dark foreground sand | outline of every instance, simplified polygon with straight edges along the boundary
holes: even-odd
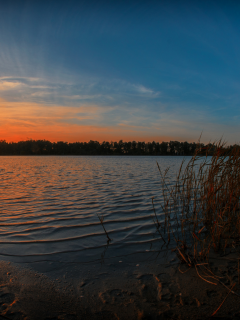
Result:
[[[65,276],[60,279],[55,279],[26,268],[22,268],[9,262],[0,262],[0,319],[90,319],[208,319],[219,306],[228,293],[228,289],[219,283],[215,285],[207,283],[200,279],[194,268],[183,274],[178,270],[179,265],[176,260],[164,265],[144,263],[130,267],[119,262],[118,265],[109,265],[112,271],[106,268],[100,271],[93,277],[88,273],[78,279],[72,279]],[[227,257],[220,260],[212,260],[212,270],[224,276],[222,280],[227,286],[238,282],[238,271],[234,262]],[[218,319],[240,319],[240,296],[230,294],[214,318]],[[233,290],[240,294],[240,287],[237,283]],[[186,270],[184,266],[180,265],[182,270]],[[214,280],[208,278],[209,282]]]

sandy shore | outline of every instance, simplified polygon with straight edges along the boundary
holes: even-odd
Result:
[[[0,261],[0,319],[44,319],[48,320],[63,319],[208,319],[220,305],[226,296],[227,298],[215,316],[216,319],[240,319],[240,296],[230,293],[227,297],[229,290],[221,284],[209,278],[206,279],[218,284],[211,284],[204,281],[197,275],[196,270],[192,268],[184,273],[179,272],[179,265],[176,259],[163,265],[152,262],[132,265],[122,262],[107,264],[96,272],[92,272],[96,266],[88,266],[83,274],[79,269],[79,277],[74,279],[64,274],[61,278],[55,279],[28,268],[22,268],[9,262]],[[220,280],[228,287],[235,283],[234,292],[240,293],[238,282],[238,271],[234,262],[230,257],[212,260],[211,267],[213,271],[225,277]],[[180,270],[185,271],[185,266],[181,265]]]

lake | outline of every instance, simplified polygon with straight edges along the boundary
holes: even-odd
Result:
[[[160,204],[162,200],[161,193],[161,181],[156,161],[163,171],[171,165],[169,173],[170,182],[174,180],[183,158],[182,156],[175,157],[171,156],[1,156],[0,161],[1,187],[0,215],[0,259],[25,264],[36,264],[41,265],[42,270],[48,270],[52,264],[87,263],[101,261],[106,257],[132,256],[139,252],[157,252],[161,246],[162,242],[153,221],[152,197],[154,197],[155,206],[159,221],[164,220]],[[104,217],[104,226],[112,240],[107,246],[107,238],[98,216]],[[185,157],[188,163],[191,157]]]

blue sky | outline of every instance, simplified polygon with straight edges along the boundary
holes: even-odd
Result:
[[[9,141],[32,139],[44,139],[55,141],[123,140],[150,141],[197,141],[202,131],[202,142],[209,142],[222,137],[229,143],[239,143],[240,95],[240,4],[235,1],[198,1],[45,1],[11,1],[1,4],[0,17],[0,106],[2,115],[0,119],[0,138]]]

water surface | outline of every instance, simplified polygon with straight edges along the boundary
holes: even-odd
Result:
[[[0,161],[1,186],[0,217],[0,258],[18,262],[49,261],[89,262],[100,259],[106,251],[107,238],[101,225],[98,216],[102,216],[104,220],[104,225],[109,235],[112,240],[107,248],[108,255],[126,255],[142,251],[158,250],[161,245],[161,240],[153,222],[152,196],[154,199],[159,221],[163,220],[161,209],[161,182],[156,162],[157,161],[163,171],[170,165],[169,179],[173,181],[184,157],[158,156],[40,156],[1,156]]]

